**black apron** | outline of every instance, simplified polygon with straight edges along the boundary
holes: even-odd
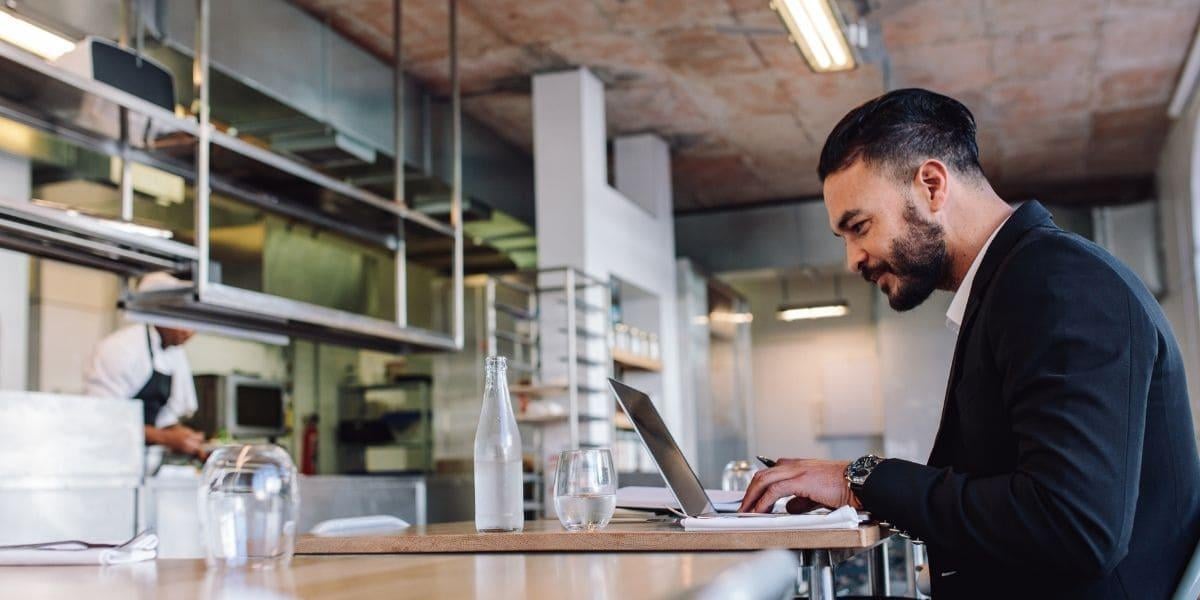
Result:
[[[139,399],[143,402],[144,416],[144,425],[155,426],[157,416],[170,397],[172,386],[172,376],[158,371],[154,369],[154,353],[152,345],[149,326],[146,326],[146,332],[147,346],[152,370],[151,374],[141,390],[134,395],[134,399]]]

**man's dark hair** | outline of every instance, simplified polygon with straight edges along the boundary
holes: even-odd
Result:
[[[976,137],[976,125],[972,113],[960,101],[924,89],[910,88],[892,91],[858,106],[842,118],[827,138],[820,157],[818,173],[821,181],[861,159],[870,166],[885,166],[892,169],[898,179],[905,181],[912,177],[919,162],[932,158],[940,160],[962,174],[983,177]]]

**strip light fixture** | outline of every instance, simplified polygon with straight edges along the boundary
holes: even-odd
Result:
[[[31,22],[4,11],[0,11],[0,39],[49,60],[55,60],[75,48],[75,43],[68,39]]]
[[[838,302],[802,305],[798,304],[783,304],[777,310],[777,318],[782,321],[793,321],[841,317],[849,314],[849,306],[844,300]]]
[[[788,31],[792,41],[799,49],[812,70],[819,73],[850,70],[855,68],[856,61],[843,29],[839,18],[830,0],[773,0],[769,5],[780,17]]]

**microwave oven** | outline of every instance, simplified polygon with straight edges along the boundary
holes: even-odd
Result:
[[[214,374],[194,375],[198,404],[197,413],[187,423],[211,438],[223,432],[234,438],[271,438],[288,434],[286,395],[282,383],[239,374],[220,375]]]

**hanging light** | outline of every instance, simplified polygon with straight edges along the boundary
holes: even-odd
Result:
[[[801,305],[795,304],[781,304],[777,310],[777,319],[784,321],[790,321],[839,317],[849,315],[849,306],[844,300],[831,303],[825,303]]]
[[[849,303],[840,297],[840,276],[834,276],[835,295],[836,299],[832,301],[812,303],[794,303],[788,301],[788,292],[786,276],[780,276],[783,299],[776,312],[777,319],[787,322],[802,320],[806,320],[841,317],[849,314]]]
[[[790,35],[791,40],[799,49],[810,67],[817,72],[831,72],[855,69],[856,61],[835,9],[828,0],[773,0],[769,5],[781,18]]]

